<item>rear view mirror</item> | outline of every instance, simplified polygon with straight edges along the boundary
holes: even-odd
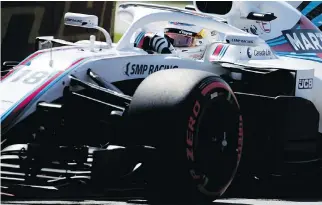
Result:
[[[64,21],[65,25],[81,27],[88,28],[93,28],[98,26],[98,17],[94,15],[81,14],[77,13],[73,13],[67,12],[64,17]]]
[[[74,13],[69,12],[65,14],[64,19],[64,23],[65,25],[81,27],[85,28],[89,28],[96,29],[100,31],[104,34],[106,41],[109,47],[112,45],[112,41],[110,35],[105,29],[98,26],[98,17],[94,15],[88,15],[86,14]]]
[[[253,20],[264,21],[271,21],[277,18],[274,14],[275,13],[260,13],[250,12],[247,17],[247,19]]]

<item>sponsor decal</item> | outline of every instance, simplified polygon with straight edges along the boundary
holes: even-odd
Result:
[[[177,25],[186,26],[196,26],[193,24],[191,24],[179,22],[169,22],[169,24]]]
[[[78,19],[79,20],[71,18],[66,18],[65,22],[66,21],[80,23],[82,23],[82,21]]]
[[[255,49],[253,53],[255,57],[256,56],[270,56],[272,53],[270,49],[258,50]]]
[[[282,31],[283,34],[295,51],[297,53],[303,53],[318,52],[322,52],[322,34],[319,30],[309,29],[297,29],[293,30],[286,30]]]
[[[124,69],[124,74],[128,76],[135,75],[148,75],[153,73],[157,71],[169,69],[179,68],[178,67],[177,65],[153,65],[141,64],[137,64],[129,62],[130,63],[127,63]]]
[[[179,33],[181,34],[188,35],[192,36],[193,34],[194,33],[190,32],[184,30],[180,30]]]
[[[256,56],[260,57],[265,56],[270,56],[272,55],[272,51],[270,49],[266,49],[260,50],[254,49],[252,52],[252,50],[249,46],[247,49],[247,54],[248,58],[252,58],[252,56]]]
[[[194,159],[193,146],[194,134],[197,118],[198,120],[199,113],[200,115],[201,106],[198,100],[196,100],[192,109],[192,111],[188,121],[187,134],[186,138],[186,142],[188,146],[186,150],[187,158],[190,161],[194,162],[195,158]]]
[[[271,23],[270,22],[258,21],[257,22],[260,26],[261,29],[266,33],[270,33],[271,31]]]
[[[195,36],[197,33],[187,31],[187,30],[178,29],[174,28],[165,28],[164,31],[166,33],[177,33],[189,36]]]
[[[200,113],[201,107],[201,106],[198,100],[196,100],[192,109],[191,115],[189,117],[187,129],[186,134],[186,145],[187,143],[186,153],[188,161],[194,162],[195,161],[194,152],[194,137],[196,122],[198,119]],[[200,180],[201,178],[202,177],[198,174],[196,172],[194,169],[190,169],[190,173],[193,179],[196,180]]]
[[[299,89],[312,89],[313,87],[313,78],[309,78],[307,79],[299,79],[298,88]]]
[[[251,58],[252,57],[251,48],[249,46],[247,49],[247,54],[248,58]]]
[[[239,39],[233,39],[230,41],[237,43],[248,43],[252,44],[255,43],[251,40]]]

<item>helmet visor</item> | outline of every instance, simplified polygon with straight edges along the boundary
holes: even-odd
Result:
[[[193,47],[194,45],[194,38],[196,37],[175,33],[166,33],[166,35],[172,39],[173,39],[173,46],[176,47]]]

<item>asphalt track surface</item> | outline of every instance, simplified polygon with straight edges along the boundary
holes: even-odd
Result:
[[[290,204],[313,205],[322,205],[322,180],[321,176],[315,176],[314,177],[302,178],[298,180],[269,180],[264,183],[255,185],[254,181],[244,181],[234,180],[232,185],[221,198],[211,203],[210,205],[286,205]],[[128,197],[124,195],[117,198],[112,196],[105,198],[96,198],[61,200],[62,199],[44,200],[12,200],[2,201],[2,204],[77,204],[88,205],[92,204],[95,205],[99,204],[106,205],[189,205],[185,203],[175,203],[164,196],[161,202],[153,201],[155,202],[149,202],[139,195]]]
[[[2,201],[1,205],[2,204],[29,204],[35,204],[33,205],[41,204],[45,204],[49,205],[56,204],[70,204],[75,205],[73,204],[90,205],[147,205],[151,204],[144,200],[122,200],[75,200],[73,201],[69,200],[64,201],[64,200],[60,201],[56,200],[49,201],[36,201],[28,200],[22,201],[24,200],[14,201]],[[286,205],[290,204],[313,205],[321,205],[322,201],[300,200],[291,200],[269,199],[257,199],[237,198],[227,198],[222,199],[218,199],[211,204],[216,205]],[[170,202],[168,203],[159,203],[166,205],[176,205]]]
[[[290,204],[313,205],[321,205],[322,201],[318,202],[309,201],[305,202],[301,201],[291,201],[267,199],[245,199],[241,198],[233,199],[235,198],[232,198],[228,199],[223,199],[217,200],[211,204],[216,205],[249,205],[253,204],[264,205],[286,205]],[[35,204],[51,204],[49,205],[56,204],[70,204],[75,205],[73,204],[90,205],[144,205],[148,205],[145,200],[141,200],[119,201],[115,201],[93,200],[86,200],[84,201],[12,201],[2,202],[2,204]],[[164,205],[172,205],[170,201],[169,203]]]

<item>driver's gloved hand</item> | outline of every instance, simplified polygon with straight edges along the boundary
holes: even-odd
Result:
[[[134,45],[136,47],[141,48],[146,51],[152,50],[153,51],[162,54],[171,54],[172,46],[170,42],[165,38],[157,35],[153,33],[145,33],[141,32],[136,39]]]
[[[158,53],[165,54],[171,54],[172,52],[170,50],[170,45],[171,45],[169,41],[165,38],[157,35],[155,35],[151,38],[150,43],[150,45],[149,45],[152,49],[153,50]]]

